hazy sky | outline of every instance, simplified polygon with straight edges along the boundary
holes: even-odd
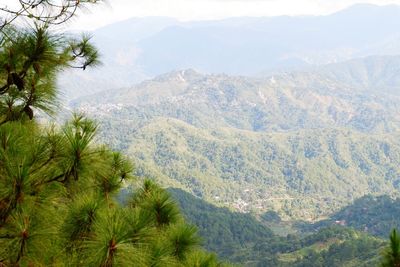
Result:
[[[99,27],[112,22],[132,17],[155,16],[165,16],[177,18],[183,20],[217,19],[235,16],[265,16],[288,15],[315,15],[331,13],[357,3],[369,3],[382,5],[389,4],[400,4],[400,0],[106,0],[109,4],[104,4],[92,9],[90,13],[82,15],[79,19],[70,25],[72,28],[91,29]],[[16,0],[0,0],[0,5],[15,3]]]

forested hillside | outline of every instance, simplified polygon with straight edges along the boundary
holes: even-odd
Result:
[[[323,228],[337,223],[362,231],[384,238],[388,237],[388,233],[393,229],[400,229],[400,224],[399,220],[400,216],[400,199],[393,199],[387,196],[374,197],[369,195],[356,200],[356,201],[350,205],[331,215],[329,219],[318,222],[307,226],[302,229],[308,231]]]
[[[298,218],[313,220],[322,217],[367,193],[396,195],[399,187],[400,140],[397,131],[400,127],[400,100],[396,93],[399,57],[373,57],[323,67],[317,70],[283,73],[260,79],[220,75],[204,75],[192,70],[169,73],[131,88],[103,92],[74,102],[73,107],[90,114],[101,122],[101,139],[117,149],[125,151],[135,159],[138,175],[158,178],[164,185],[182,188],[211,202],[231,207],[241,211],[254,211],[258,214],[270,209],[278,211],[283,218]]]
[[[318,230],[310,227],[311,232],[305,232],[301,234],[291,234],[283,236],[276,235],[267,227],[248,214],[235,213],[225,208],[218,208],[179,189],[169,189],[173,197],[177,200],[186,219],[196,225],[199,229],[199,233],[206,248],[217,252],[219,256],[232,262],[241,263],[247,266],[279,266],[283,267],[296,266],[318,267],[327,266],[333,267],[352,266],[374,266],[379,262],[381,253],[385,243],[382,239],[372,237],[368,235],[334,223],[326,224]]]
[[[243,250],[249,250],[252,245],[268,240],[272,240],[276,237],[271,230],[262,224],[249,214],[237,213],[233,212],[226,208],[219,208],[210,204],[199,198],[179,189],[167,189],[177,201],[185,217],[199,228],[199,233],[203,238],[203,242],[207,249],[218,252],[223,257],[232,259],[233,255]]]

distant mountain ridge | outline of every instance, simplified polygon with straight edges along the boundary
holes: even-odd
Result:
[[[328,65],[306,71],[289,72],[271,76],[267,78],[254,78],[213,74],[204,75],[192,70],[177,71],[162,75],[131,88],[107,91],[71,102],[73,107],[78,102],[80,107],[89,111],[98,105],[104,106],[105,110],[98,109],[97,113],[106,112],[116,104],[115,108],[126,106],[139,111],[144,108],[152,110],[153,116],[167,116],[182,120],[197,127],[208,128],[214,124],[220,127],[233,127],[239,129],[260,132],[268,132],[339,127],[349,127],[358,131],[378,133],[396,131],[400,125],[400,119],[398,112],[400,105],[398,97],[400,90],[400,56],[394,57],[371,57],[335,64]]]
[[[89,70],[85,73],[69,72],[60,77],[60,83],[68,100],[103,90],[130,86],[133,84],[173,70],[193,68],[204,73],[226,73],[232,75],[256,75],[275,70],[302,68],[306,66],[323,64],[372,55],[389,55],[400,54],[400,35],[398,31],[400,24],[400,6],[387,6],[357,5],[348,9],[326,16],[319,16],[248,18],[235,18],[216,21],[182,22],[167,18],[145,18],[128,20],[104,27],[93,32],[93,40],[98,45],[103,56],[104,66],[96,70]],[[77,79],[81,80],[79,84],[73,81]]]

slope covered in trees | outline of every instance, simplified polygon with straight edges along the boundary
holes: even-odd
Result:
[[[316,70],[278,74],[264,79],[259,79],[221,75],[203,75],[192,70],[180,71],[164,75],[131,88],[110,91],[78,100],[72,105],[94,116],[101,124],[101,139],[117,149],[125,151],[135,159],[138,175],[157,177],[167,186],[180,187],[211,202],[230,206],[242,211],[255,211],[259,213],[271,209],[278,211],[283,218],[299,218],[310,220],[325,216],[365,194],[398,194],[399,182],[400,146],[398,132],[400,121],[398,116],[400,99],[395,93],[399,86],[395,77],[398,72],[399,57],[375,57],[322,67]],[[358,87],[356,80],[362,81]]]
[[[199,228],[199,233],[204,239],[204,245],[211,251],[218,251],[219,255],[225,258],[232,258],[232,255],[242,250],[249,250],[252,244],[275,238],[274,235],[270,229],[263,225],[250,215],[241,213],[235,213],[225,208],[218,208],[179,189],[167,189],[178,202],[185,217]]]
[[[338,222],[349,227],[372,234],[379,237],[386,238],[392,229],[399,229],[400,225],[399,221],[400,215],[400,199],[393,199],[388,196],[382,196],[376,197],[369,195],[354,201],[351,205],[347,206],[330,216],[330,218],[311,225],[307,225],[304,230],[309,231],[313,229],[320,229],[334,224]]]
[[[296,266],[306,266],[310,267],[329,266],[335,267],[344,266],[374,266],[378,263],[385,244],[383,240],[342,226],[328,225],[317,230],[313,229],[306,233],[298,234],[286,234],[282,236],[277,236],[266,226],[248,214],[237,213],[224,208],[219,208],[212,205],[179,189],[168,189],[178,202],[186,219],[196,225],[199,229],[199,233],[206,248],[217,252],[220,257],[248,266],[279,266],[283,267]]]

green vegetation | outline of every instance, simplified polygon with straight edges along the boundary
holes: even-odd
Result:
[[[400,225],[399,219],[400,215],[400,199],[393,199],[388,196],[382,196],[376,197],[369,195],[356,200],[350,205],[331,215],[329,219],[318,222],[314,224],[310,224],[298,225],[302,230],[307,232],[326,227],[339,222],[344,225],[362,231],[367,232],[373,235],[385,238],[392,229],[398,229]]]
[[[346,266],[351,267],[366,266],[377,266],[380,259],[380,254],[385,243],[381,240],[376,239],[363,235],[355,235],[346,240],[336,239],[328,239],[328,242],[317,243],[316,246],[298,251],[291,255],[291,257],[298,257],[298,259],[288,266],[304,267],[308,266],[319,267],[328,266],[337,267]]]
[[[179,202],[183,214],[168,192],[149,180],[133,181],[133,166],[123,155],[99,144],[96,123],[77,113],[62,126],[54,125],[45,126],[38,123],[37,117],[44,113],[53,114],[57,106],[56,74],[68,67],[85,69],[98,64],[97,51],[86,36],[80,40],[53,33],[48,26],[58,23],[59,15],[42,17],[27,13],[25,17],[36,20],[32,29],[15,28],[8,20],[1,26],[0,73],[0,266],[194,266],[223,266],[216,256],[201,248],[201,236],[207,250],[215,250],[221,258],[248,266],[372,266],[380,261],[380,252],[386,244],[379,238],[345,227],[328,225],[329,221],[324,222],[311,233],[277,235],[266,225],[282,223],[281,216],[313,219],[345,203],[350,194],[357,196],[362,191],[393,193],[400,185],[395,167],[399,162],[400,149],[392,130],[399,126],[395,123],[386,129],[386,120],[391,119],[391,114],[382,122],[369,113],[354,121],[335,120],[338,128],[310,127],[328,124],[331,117],[314,124],[315,110],[306,115],[300,111],[301,104],[273,118],[268,114],[274,110],[260,110],[254,102],[254,90],[257,86],[239,78],[232,83],[223,79],[216,85],[219,89],[206,91],[207,101],[200,101],[204,106],[193,107],[193,98],[184,98],[183,109],[177,109],[180,98],[174,94],[185,88],[174,86],[187,79],[181,75],[168,87],[164,87],[168,75],[158,80],[144,86],[163,91],[150,101],[151,91],[136,96],[138,101],[148,101],[150,108],[143,112],[140,105],[126,109],[110,104],[111,115],[133,116],[118,133],[103,133],[100,141],[111,135],[110,144],[134,155],[138,165],[135,173],[160,179],[166,185],[176,185],[208,200],[260,215],[261,223],[249,215],[214,206],[179,189],[169,190]],[[379,224],[376,211],[383,203],[389,209],[398,202],[388,198],[372,199],[365,198],[335,215],[339,217],[347,216],[348,225],[356,228],[371,227],[378,236],[390,226],[390,217],[383,217]],[[399,253],[399,240],[395,230],[391,236],[391,247],[384,253],[383,266],[397,265]],[[207,88],[216,84],[193,72],[188,72],[194,82]],[[296,102],[294,91],[287,88],[286,97],[279,96],[287,108]],[[362,217],[355,214],[365,202],[369,205],[380,202]],[[61,18],[61,23],[73,15],[66,8]],[[221,121],[219,127],[206,126],[213,120]],[[265,102],[268,90],[256,94]],[[385,168],[390,170],[383,180],[378,178]],[[110,129],[123,121],[109,121]],[[237,117],[237,109],[244,110],[245,116]],[[250,90],[235,90],[236,84]],[[383,134],[388,135],[385,142],[379,141]],[[42,1],[38,4],[51,5],[52,1]],[[362,123],[372,117],[369,125]],[[193,96],[199,92],[185,92]],[[165,98],[172,102],[161,102]],[[381,209],[385,215],[390,213]]]
[[[390,244],[388,248],[386,250],[383,257],[381,264],[382,267],[393,267],[400,266],[400,239],[397,233],[397,230],[394,229],[391,233],[390,236]]]
[[[166,74],[131,88],[105,92],[78,100],[72,105],[94,116],[101,124],[100,140],[134,158],[137,176],[156,178],[163,186],[179,188],[196,196],[196,199],[177,189],[170,190],[179,201],[186,219],[196,225],[207,249],[216,251],[220,257],[249,266],[373,266],[378,264],[385,243],[381,238],[395,226],[396,209],[391,213],[379,204],[368,201],[368,197],[360,200],[324,221],[311,226],[303,222],[302,233],[296,233],[296,224],[291,225],[284,221],[295,219],[313,221],[326,217],[365,194],[397,196],[400,184],[399,175],[400,154],[398,108],[399,99],[391,85],[390,74],[395,62],[376,59],[351,63],[348,68],[334,69],[332,65],[319,71],[282,74],[266,79],[255,79],[222,75],[203,75],[190,70]],[[370,85],[364,70],[370,68],[384,76],[383,80],[375,76]],[[234,213],[222,206],[228,207],[232,210],[256,214],[262,224],[249,215]],[[392,207],[397,204],[388,198],[376,201],[388,203]],[[359,204],[363,202],[372,206],[366,210]],[[387,85],[381,93],[376,84]],[[340,226],[342,220],[351,228]],[[201,199],[218,206],[209,205]],[[378,219],[382,211],[382,220]]]
[[[179,203],[186,219],[196,225],[207,249],[217,252],[219,256],[232,262],[240,263],[246,266],[280,266],[284,267],[295,266],[308,266],[312,267],[323,266],[374,266],[379,262],[381,252],[386,243],[382,239],[376,238],[349,228],[340,226],[326,227],[313,232],[299,234],[289,234],[285,236],[277,236],[267,227],[250,215],[230,211],[226,208],[218,208],[179,189],[168,189]]]
[[[366,194],[397,196],[400,183],[399,177],[400,154],[398,108],[399,98],[372,86],[355,87],[354,79],[347,84],[345,77],[350,77],[356,67],[380,69],[385,77],[392,77],[390,70],[396,69],[393,61],[381,60],[354,63],[348,68],[342,68],[331,73],[328,67],[322,72],[304,72],[276,75],[270,79],[257,79],[219,75],[203,75],[191,70],[176,72],[164,75],[131,88],[105,92],[76,101],[73,105],[95,117],[101,124],[100,139],[115,149],[125,152],[135,160],[137,175],[155,178],[164,185],[180,188],[219,206],[227,206],[237,210],[261,214],[270,210],[276,211],[283,220],[298,219],[313,221],[327,216]],[[343,77],[338,81],[331,77]],[[385,85],[391,82],[385,78]]]
[[[297,218],[313,220],[337,210],[351,201],[350,196],[360,197],[366,192],[377,192],[391,194],[397,192],[398,184],[397,165],[400,164],[398,137],[386,134],[384,143],[381,135],[371,135],[341,130],[312,130],[287,133],[257,133],[231,129],[211,130],[202,130],[177,120],[158,118],[129,135],[132,145],[123,151],[134,157],[138,175],[157,178],[163,185],[179,187],[218,205],[227,205],[241,211],[253,211],[260,213],[269,210],[276,210],[283,219]],[[107,136],[111,135],[113,131],[109,129]]]
[[[195,224],[199,229],[199,233],[204,239],[204,244],[207,249],[211,251],[217,251],[220,256],[227,259],[234,259],[233,255],[244,250],[248,250],[253,244],[274,238],[274,235],[270,229],[260,223],[249,214],[238,213],[230,211],[226,208],[219,208],[214,206],[179,189],[169,189],[169,191],[178,202],[185,217],[189,221]],[[240,260],[237,257],[236,261]]]
[[[35,28],[23,29],[14,27],[7,22],[0,29],[0,156],[0,266],[171,266],[222,266],[215,256],[201,249],[197,229],[184,221],[177,206],[167,192],[148,180],[133,190],[124,206],[117,201],[120,190],[133,179],[131,163],[120,153],[112,151],[96,142],[97,124],[83,116],[76,114],[62,126],[43,126],[37,122],[37,115],[44,112],[52,114],[56,108],[57,90],[55,83],[56,73],[67,67],[85,68],[97,64],[97,52],[86,37],[79,41],[55,34],[48,28],[49,23],[41,23],[44,18],[27,14],[27,18],[35,19]],[[49,10],[56,1],[41,1],[33,8]],[[58,1],[67,5],[64,12],[69,12],[70,4]]]

